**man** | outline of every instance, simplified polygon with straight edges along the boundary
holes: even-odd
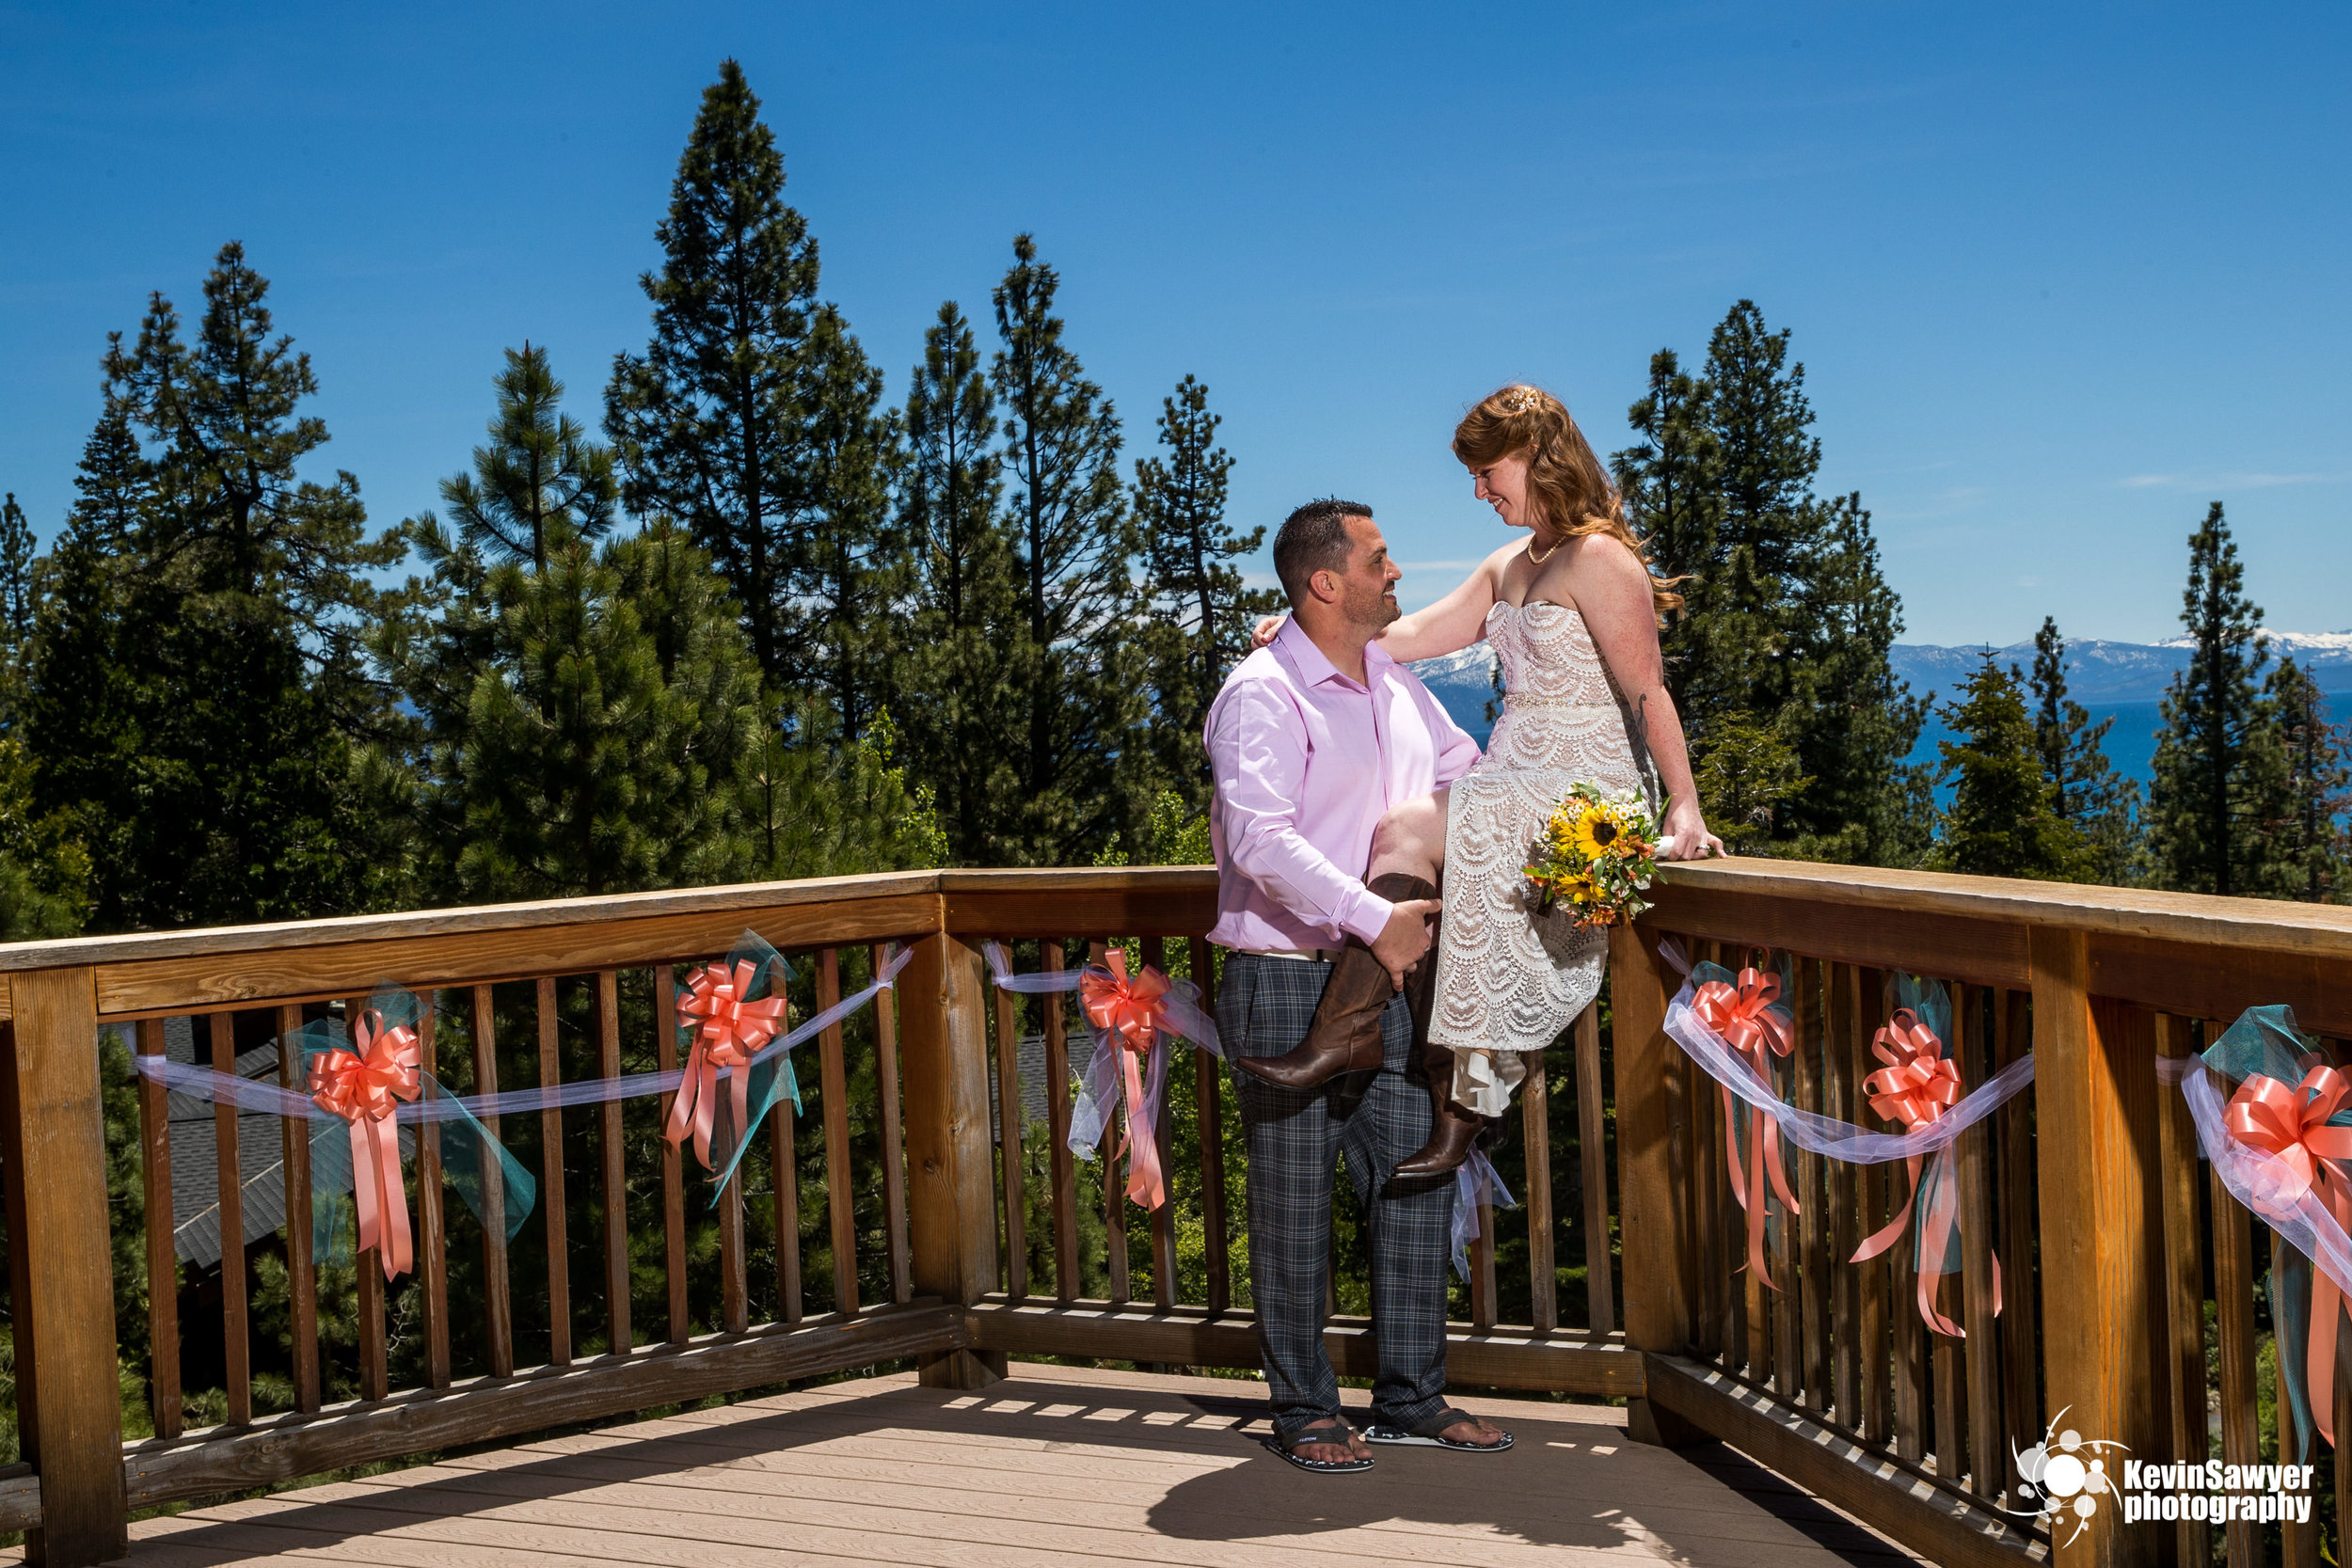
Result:
[[[1391,1167],[1419,1149],[1432,1127],[1428,1094],[1406,1082],[1415,1001],[1426,1002],[1435,958],[1427,958],[1437,889],[1414,878],[1362,882],[1375,827],[1388,804],[1422,796],[1467,772],[1480,752],[1417,679],[1372,642],[1401,613],[1392,589],[1401,577],[1367,506],[1328,499],[1299,507],[1279,529],[1273,558],[1293,612],[1278,635],[1237,666],[1209,711],[1205,736],[1213,770],[1212,844],[1220,874],[1218,917],[1209,939],[1230,949],[1217,998],[1218,1032],[1239,1055],[1280,1056],[1304,1038],[1343,942],[1365,944],[1386,963],[1397,991],[1380,1013],[1382,1066],[1307,1090],[1235,1074],[1247,1141],[1251,1281],[1276,1433],[1268,1445],[1301,1468],[1329,1473],[1370,1469],[1372,1441],[1494,1449],[1509,1444],[1507,1433],[1444,1405],[1444,1335],[1452,1182],[1391,1183]],[[1371,1427],[1360,1436],[1346,1424],[1323,1341],[1334,1160],[1342,1153],[1368,1219],[1377,1362]]]

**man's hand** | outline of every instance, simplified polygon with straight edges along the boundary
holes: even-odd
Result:
[[[1388,968],[1394,988],[1401,990],[1406,972],[1426,955],[1431,944],[1428,922],[1441,911],[1440,899],[1406,900],[1396,903],[1379,937],[1371,943],[1371,951]]]

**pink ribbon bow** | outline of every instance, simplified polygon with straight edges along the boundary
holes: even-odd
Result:
[[[1942,1041],[1908,1008],[1897,1010],[1874,1037],[1873,1052],[1885,1066],[1867,1077],[1863,1085],[1873,1109],[1909,1132],[1932,1125],[1961,1096],[1961,1081],[1955,1065],[1942,1054]],[[1940,1183],[1931,1211],[1920,1216],[1922,1245],[1916,1279],[1917,1310],[1932,1331],[1962,1338],[1965,1331],[1936,1308],[1936,1293],[1947,1268],[1947,1243],[1954,1228],[1958,1196],[1951,1183]],[[1893,1220],[1859,1246],[1850,1260],[1862,1262],[1886,1250],[1906,1231],[1918,1197],[1923,1155],[1913,1155],[1906,1160],[1913,1191]],[[1993,1309],[1997,1316],[2001,1303],[2000,1269],[1996,1255],[1992,1259]]]
[[[1786,1057],[1794,1050],[1793,1031],[1786,1015],[1772,1008],[1782,991],[1779,975],[1749,966],[1741,969],[1736,985],[1711,980],[1695,988],[1692,1011],[1750,1065],[1766,1085],[1772,1084],[1769,1053]],[[1785,1172],[1777,1117],[1758,1112],[1758,1134],[1750,1141],[1745,1177],[1736,1158],[1729,1170],[1734,1195],[1747,1215],[1748,1270],[1769,1288],[1777,1290],[1765,1262],[1765,1181],[1791,1213],[1801,1213]],[[1736,1101],[1730,1089],[1721,1086],[1727,1148],[1737,1150]]]
[[[1126,1133],[1122,1147],[1130,1152],[1128,1197],[1147,1209],[1158,1209],[1168,1197],[1152,1115],[1145,1102],[1141,1066],[1161,1030],[1170,981],[1157,968],[1147,966],[1140,976],[1129,979],[1123,948],[1110,947],[1105,957],[1106,972],[1089,969],[1080,978],[1081,1006],[1089,1022],[1120,1048],[1126,1111]]]
[[[691,1129],[697,1157],[706,1169],[711,1168],[710,1142],[714,1129],[720,1071],[731,1069],[730,1098],[736,1130],[739,1132],[748,1123],[749,1069],[753,1055],[780,1030],[787,1005],[781,995],[752,1002],[744,997],[755,981],[757,965],[739,960],[731,973],[724,963],[707,965],[695,973],[675,1006],[682,1023],[692,1019],[692,1045],[663,1135],[673,1147],[682,1143]]]
[[[380,1010],[366,1010],[352,1029],[353,1046],[312,1056],[305,1085],[316,1104],[348,1122],[360,1249],[376,1247],[387,1282],[413,1267],[413,1241],[401,1170],[395,1121],[396,1102],[420,1098],[421,1048],[417,1034],[405,1025],[388,1029]]]
[[[2224,1129],[2233,1139],[2265,1154],[2253,1193],[2255,1212],[2267,1220],[2282,1220],[2292,1214],[2306,1193],[2313,1193],[2342,1225],[2352,1230],[2352,1182],[2339,1162],[2352,1158],[2352,1128],[2325,1125],[2352,1094],[2352,1085],[2334,1069],[2313,1065],[2296,1086],[2265,1074],[2245,1079],[2224,1109]],[[2333,1447],[2335,1316],[2344,1298],[2327,1270],[2313,1270],[2306,1371],[2314,1425]]]

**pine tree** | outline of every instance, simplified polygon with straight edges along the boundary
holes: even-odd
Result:
[[[1250,651],[1250,628],[1258,617],[1279,608],[1279,594],[1247,589],[1233,559],[1257,551],[1264,541],[1263,526],[1239,535],[1224,520],[1231,457],[1214,439],[1221,418],[1208,410],[1206,387],[1188,374],[1164,404],[1158,431],[1168,456],[1138,459],[1131,496],[1145,571],[1153,589],[1155,681],[1159,705],[1152,736],[1161,747],[1161,767],[1194,810],[1205,810],[1210,782],[1200,735],[1207,712],[1232,667]]]
[[[654,308],[654,333],[644,356],[617,356],[608,390],[606,428],[621,467],[623,500],[635,515],[665,514],[681,522],[733,583],[758,665],[775,682],[801,674],[804,651],[795,635],[794,577],[802,548],[798,524],[810,507],[802,414],[818,267],[817,247],[801,214],[784,201],[784,161],[738,62],[728,58],[704,98],[674,182],[669,214],[656,232],[665,255],[662,270],[640,280]]]
[[[904,417],[906,441],[898,527],[916,555],[915,609],[900,687],[908,771],[935,789],[948,837],[946,856],[958,863],[980,863],[1013,827],[1019,782],[1002,745],[1025,711],[1011,685],[1003,651],[1019,638],[1010,537],[998,511],[1003,487],[994,402],[969,322],[950,300],[926,333],[924,360],[914,368]]]
[[[892,700],[894,654],[902,641],[901,611],[908,586],[909,562],[891,515],[890,489],[898,457],[897,421],[879,409],[883,382],[834,307],[818,306],[803,366],[807,405],[803,425],[808,498],[796,584],[808,640],[807,679],[832,708],[841,736],[854,741]]]
[[[1155,790],[1144,736],[1143,660],[1131,626],[1141,605],[1130,573],[1135,547],[1117,470],[1121,430],[1114,408],[1062,341],[1063,322],[1052,312],[1059,277],[1025,233],[1015,237],[1015,261],[993,294],[1001,346],[993,360],[991,380],[1006,416],[1003,463],[1010,480],[1018,609],[1026,634],[1006,653],[1016,688],[1025,693],[1027,709],[1013,745],[1022,819],[1002,851],[1012,863],[1064,863],[1079,850],[1135,833]]]
[[[1694,739],[1702,737],[1713,716],[1692,696],[1692,681],[1705,688],[1721,660],[1699,644],[1715,627],[1719,503],[1717,440],[1705,420],[1706,388],[1681,369],[1677,353],[1667,348],[1651,356],[1647,393],[1629,410],[1628,422],[1644,442],[1615,454],[1613,461],[1630,522],[1642,535],[1658,568],[1686,598],[1684,611],[1661,633],[1669,677]]]
[[[0,642],[10,673],[20,670],[24,651],[32,632],[35,599],[33,578],[35,541],[25,515],[12,492],[0,504]]]
[[[2343,901],[2347,888],[2347,860],[2352,860],[2352,840],[2347,839],[2344,819],[2352,780],[2344,728],[2329,722],[2327,700],[2312,677],[2291,658],[2282,658],[2266,684],[2266,696],[2276,715],[2287,766],[2286,795],[2290,809],[2278,848],[2286,864],[2283,890],[2289,896],[2314,903]]]
[[[85,501],[103,511],[131,499],[130,513],[84,536],[119,555],[110,566],[76,565],[59,584],[77,601],[61,618],[118,617],[116,631],[85,626],[71,653],[43,649],[29,699],[34,750],[45,765],[35,788],[40,810],[77,815],[93,854],[95,922],[103,929],[249,921],[370,908],[383,896],[351,790],[351,741],[385,720],[382,695],[361,669],[357,639],[375,598],[368,575],[399,557],[397,538],[368,539],[356,479],[345,471],[328,484],[301,479],[296,466],[328,439],[323,421],[299,410],[317,387],[308,358],[273,332],[266,283],[230,244],[204,284],[206,308],[192,343],[182,341],[178,312],[156,293],[134,346],[111,339],[95,469],[86,458]],[[66,760],[85,722],[66,711],[107,689],[135,705],[110,723],[135,756],[135,784],[90,778],[81,755]],[[69,688],[60,681],[75,657],[93,654],[112,667]]]
[[[492,444],[473,450],[473,472],[441,481],[440,495],[463,538],[499,556],[528,560],[536,570],[544,570],[548,533],[596,540],[610,530],[617,493],[611,451],[589,440],[583,427],[560,410],[564,386],[553,376],[547,350],[525,343],[521,351],[505,350],[505,368],[495,379],[499,408],[488,428]]]
[[[1942,716],[1960,738],[1941,743],[1940,779],[1955,788],[1931,861],[1937,868],[1971,874],[2062,880],[2080,879],[2091,853],[2075,829],[2056,810],[2057,789],[2043,775],[2034,726],[2028,716],[2015,672],[1999,669],[1989,651],[1966,683],[1961,699],[1946,705]]]
[[[2267,639],[2260,631],[2263,611],[2245,595],[2242,567],[2219,501],[2215,501],[2190,542],[2190,565],[2182,615],[2192,647],[2189,666],[2174,677],[2163,701],[2148,814],[2150,860],[2158,886],[2217,895],[2275,895],[2287,892],[2288,877],[2270,834],[2293,813],[2286,797],[2286,763],[2274,713],[2256,684],[2268,658]]]
[[[2137,819],[2139,797],[2138,784],[2117,773],[2104,752],[2104,740],[2115,722],[2112,717],[2092,725],[2086,709],[2067,697],[2065,643],[2053,618],[2047,616],[2035,640],[2036,655],[2029,681],[2035,706],[2036,747],[2045,777],[2053,786],[2058,814],[2074,827],[2092,852],[2092,879],[2116,886],[2128,880],[2138,853]]]

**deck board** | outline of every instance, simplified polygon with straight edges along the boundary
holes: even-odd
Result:
[[[1312,1478],[1265,1451],[1263,1389],[1254,1383],[1028,1365],[979,1394],[919,1388],[909,1375],[873,1378],[524,1443],[389,1473],[208,1506],[133,1525],[130,1562],[139,1568],[218,1568],[269,1557],[389,1568],[731,1568],[735,1563],[907,1564],[929,1568],[1086,1568],[1143,1560],[1178,1568],[1334,1568],[1351,1562],[1497,1568],[1662,1560],[1690,1564],[1908,1564],[1917,1560],[1724,1448],[1677,1454],[1629,1441],[1621,1409],[1532,1401],[1460,1400],[1516,1432],[1517,1448],[1495,1457],[1383,1448],[1371,1475]]]

